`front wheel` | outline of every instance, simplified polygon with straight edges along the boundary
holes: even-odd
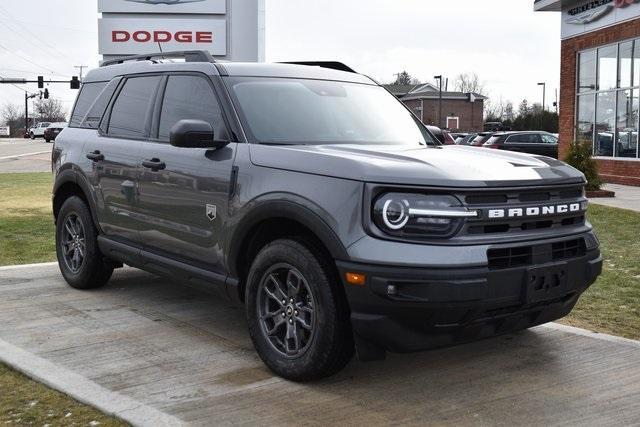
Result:
[[[30,138],[33,140],[35,140],[35,135],[32,131],[30,134]]]
[[[106,284],[112,275],[114,267],[101,253],[98,247],[97,238],[98,234],[93,222],[89,209],[83,200],[78,197],[74,196],[66,200],[61,207],[56,224],[56,250],[59,267],[64,278],[70,286],[79,289],[91,289],[100,287]]]
[[[260,251],[253,263],[247,280],[246,301],[246,310],[251,338],[259,355],[268,367],[278,375],[293,381],[309,381],[332,375],[342,369],[353,356],[354,346],[346,300],[328,260],[308,242],[284,239],[272,242]]]

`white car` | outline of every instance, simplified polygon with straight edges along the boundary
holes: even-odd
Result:
[[[44,137],[44,133],[45,129],[49,127],[51,123],[49,122],[40,122],[42,123],[38,123],[30,129],[29,134],[29,135],[32,140],[36,138],[37,137]]]

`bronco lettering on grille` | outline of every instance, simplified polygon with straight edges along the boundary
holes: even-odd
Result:
[[[498,209],[492,209],[488,210],[488,218],[494,219],[507,218],[517,218],[521,217],[523,218],[530,217],[545,216],[570,213],[584,211],[583,207],[581,203],[570,203],[572,204],[567,204],[543,206],[520,208]]]

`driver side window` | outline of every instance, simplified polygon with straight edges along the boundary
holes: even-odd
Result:
[[[191,119],[200,120],[210,123],[213,128],[216,141],[228,139],[228,134],[219,104],[210,84],[205,78],[191,75],[175,75],[169,77],[165,91],[160,117],[158,138],[163,141],[169,141],[171,128],[180,120]]]

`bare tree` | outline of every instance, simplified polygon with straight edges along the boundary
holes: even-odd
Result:
[[[394,83],[392,84],[397,85],[416,85],[420,84],[420,82],[417,78],[413,77],[405,70],[401,72],[396,74],[396,79]]]
[[[59,100],[55,99],[44,99],[36,102],[35,105],[35,111],[40,121],[57,122],[61,122],[66,120],[66,112],[62,104]]]
[[[474,93],[482,95],[485,95],[485,89],[478,76],[476,73],[463,73],[456,76],[454,80],[454,87],[456,91],[466,93]]]
[[[0,116],[4,124],[9,127],[11,132],[11,136],[22,136],[25,127],[24,120],[24,112],[17,106],[13,104],[5,104],[0,111]]]
[[[504,101],[501,96],[498,100],[487,99],[484,105],[485,121],[501,121],[505,118],[506,106]]]

